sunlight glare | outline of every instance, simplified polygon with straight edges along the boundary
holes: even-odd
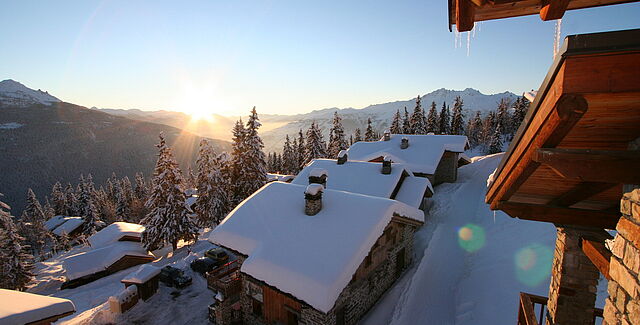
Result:
[[[195,85],[192,83],[185,83],[182,88],[175,102],[175,106],[178,110],[191,116],[193,121],[205,120],[208,121],[213,121],[214,118],[213,113],[220,110],[223,105],[220,98],[217,94],[216,87],[210,83],[204,83],[200,85]]]

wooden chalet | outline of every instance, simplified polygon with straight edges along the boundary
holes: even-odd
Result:
[[[548,298],[521,293],[519,324],[593,324],[595,317],[603,317],[606,324],[640,324],[640,249],[640,190],[631,191],[640,181],[640,29],[568,36],[559,54],[551,67],[514,139],[496,171],[487,191],[486,200],[493,210],[502,210],[514,218],[553,223],[557,226],[557,238]],[[596,289],[600,272],[609,280],[609,297],[603,312],[595,309]],[[556,1],[564,3],[568,9],[626,1]],[[605,245],[605,240],[612,238],[604,229],[618,229],[617,234],[611,245]],[[515,8],[534,2],[541,13],[539,1],[510,1]],[[544,305],[538,317],[533,312],[535,303]],[[509,15],[529,14],[524,8]],[[483,1],[486,6],[498,5],[498,1]],[[486,18],[479,9],[474,17]]]
[[[617,4],[634,2],[637,0],[448,0],[448,4],[449,30],[451,31],[452,25],[456,25],[457,31],[462,32],[470,31],[474,26],[475,22],[521,16],[534,15],[540,15],[540,18],[545,21],[559,19],[563,17],[565,11]]]
[[[67,299],[24,292],[14,290],[0,289],[0,324],[17,324],[40,325],[48,325],[53,323],[62,318],[66,317],[75,313],[76,308],[72,301]]]
[[[149,264],[143,264],[136,270],[121,280],[127,289],[130,286],[135,285],[137,289],[140,298],[146,301],[157,292],[159,285],[159,277],[161,270],[159,268]]]

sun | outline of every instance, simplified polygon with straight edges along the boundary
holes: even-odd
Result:
[[[178,110],[191,116],[192,121],[198,121],[202,120],[211,121],[214,119],[213,113],[220,108],[220,99],[216,94],[215,88],[207,85],[196,86],[192,85],[183,88],[175,102],[175,106]]]

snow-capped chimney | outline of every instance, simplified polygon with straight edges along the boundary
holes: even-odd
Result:
[[[392,168],[391,160],[389,158],[385,156],[382,163],[382,168],[381,173],[386,175],[391,174]]]
[[[309,176],[309,184],[319,184],[326,188],[326,185],[328,174],[327,170],[319,168],[315,168],[310,171]]]
[[[340,165],[344,164],[347,161],[348,157],[346,150],[341,150],[338,154],[337,160],[337,164]]]
[[[322,194],[325,188],[320,184],[311,184],[306,187],[305,193],[305,214],[309,216],[316,215],[322,208]]]
[[[404,149],[408,148],[409,144],[409,139],[407,137],[403,137],[401,140],[400,148],[403,149]]]
[[[384,131],[384,133],[383,140],[386,141],[390,141],[391,135],[390,131],[388,129]]]

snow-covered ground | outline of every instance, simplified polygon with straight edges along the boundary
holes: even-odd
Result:
[[[552,224],[514,219],[499,211],[494,213],[484,202],[487,178],[499,164],[502,154],[483,157],[475,157],[472,164],[460,168],[457,183],[436,186],[432,206],[425,225],[416,234],[416,259],[413,265],[364,318],[360,324],[457,324],[516,324],[520,291],[547,296],[555,241],[555,228]],[[606,294],[606,281],[601,281],[597,306],[602,308]]]
[[[166,265],[173,265],[184,270],[186,274],[192,277],[193,281],[191,285],[183,289],[176,289],[168,287],[161,283],[157,294],[145,302],[141,300],[130,310],[118,317],[110,313],[107,301],[109,297],[117,294],[125,288],[120,281],[138,268],[132,267],[79,287],[71,289],[60,290],[60,285],[65,281],[63,264],[64,258],[92,249],[88,247],[74,247],[71,251],[55,256],[47,261],[36,264],[37,284],[27,291],[34,293],[70,299],[76,306],[76,313],[59,321],[57,324],[137,324],[209,324],[207,317],[208,307],[213,301],[213,293],[207,289],[206,279],[191,270],[188,263],[203,255],[206,250],[216,247],[207,241],[208,231],[201,235],[202,239],[192,246],[190,253],[188,247],[179,248],[172,256],[161,258],[150,264],[161,268]]]

